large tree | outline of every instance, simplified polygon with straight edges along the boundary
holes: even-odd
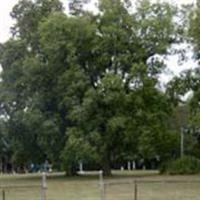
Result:
[[[173,23],[174,10],[167,4],[151,4],[147,1],[140,2],[135,13],[130,14],[126,8],[124,2],[118,1],[101,1],[99,8],[102,14],[95,16],[86,13],[82,18],[87,17],[91,24],[95,20],[99,23],[95,23],[93,37],[90,41],[89,45],[83,43],[77,50],[77,59],[78,63],[83,69],[85,74],[89,77],[90,83],[89,89],[85,94],[82,103],[73,109],[70,118],[75,124],[79,141],[81,131],[83,140],[87,140],[91,146],[95,148],[99,158],[98,158],[106,175],[110,175],[111,165],[121,154],[124,158],[128,157],[133,159],[135,155],[140,153],[144,158],[152,158],[157,155],[166,156],[166,152],[172,147],[167,143],[167,137],[170,137],[166,131],[166,125],[165,121],[169,114],[170,104],[167,100],[166,96],[157,88],[158,80],[158,74],[163,70],[164,66],[155,56],[166,54],[169,46],[174,42],[175,38]],[[63,154],[68,157],[70,153],[70,147],[74,152],[74,147],[67,144]],[[78,147],[77,152],[81,150]],[[85,158],[78,158],[82,160]]]
[[[56,0],[39,0],[35,1],[20,1],[18,5],[14,7],[12,15],[16,21],[13,31],[14,37],[1,46],[0,62],[3,68],[1,87],[1,106],[9,128],[9,133],[12,143],[13,152],[18,149],[13,155],[14,159],[20,163],[27,163],[38,157],[38,162],[46,158],[50,159],[53,163],[57,163],[63,160],[68,174],[74,174],[77,163],[82,160],[92,160],[101,165],[106,175],[111,175],[111,164],[121,159],[132,159],[139,154],[145,158],[150,159],[158,155],[164,158],[168,157],[169,153],[171,137],[167,131],[166,119],[168,119],[170,108],[170,104],[165,93],[159,90],[158,78],[165,66],[159,57],[167,54],[170,46],[175,42],[176,36],[174,24],[174,8],[165,3],[152,4],[146,0],[140,1],[133,13],[127,6],[127,1],[117,1],[105,0],[99,1],[97,14],[82,11],[84,1],[71,1],[73,16],[64,14],[60,3]],[[32,149],[38,149],[34,153],[38,155],[31,155]]]
[[[35,80],[39,81],[33,73],[42,66],[41,62],[44,58],[41,48],[40,48],[38,31],[39,25],[43,20],[56,11],[62,11],[62,6],[60,2],[56,0],[48,1],[25,1],[21,0],[13,9],[11,15],[16,23],[11,29],[13,33],[13,37],[5,43],[1,45],[1,54],[0,58],[1,66],[3,70],[1,74],[1,108],[2,116],[4,117],[8,132],[8,137],[11,144],[10,147],[14,153],[12,157],[13,163],[21,158],[21,163],[26,164],[37,158],[38,158],[37,162],[41,162],[41,158],[46,154],[45,151],[40,151],[41,148],[37,148],[39,144],[37,139],[42,131],[36,124],[44,123],[45,120],[49,120],[49,118],[45,116],[41,118],[36,112],[43,112],[38,105],[40,104],[38,99],[42,97],[33,92],[34,89],[38,89],[39,87],[34,86],[33,78],[29,78],[34,76]],[[35,152],[38,156],[32,155],[31,157],[31,152]],[[32,75],[29,74],[32,69]],[[56,141],[54,137],[52,141]]]

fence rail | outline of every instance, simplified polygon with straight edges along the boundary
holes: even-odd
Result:
[[[24,188],[22,189],[31,188],[39,188],[42,186],[38,184],[39,185],[0,185],[0,189],[7,189],[5,190],[14,189],[19,189]]]
[[[43,173],[41,179],[41,183],[39,184],[4,184],[0,184],[0,200],[8,200],[12,199],[14,200],[16,195],[20,195],[23,196],[22,199],[27,199],[28,193],[27,191],[34,193],[35,193],[36,197],[36,198],[33,199],[40,200],[44,200],[48,199],[46,197],[47,184],[46,173]],[[12,191],[14,196],[11,195]],[[12,196],[11,198],[9,195],[9,194]],[[24,197],[24,195],[27,195],[27,196]],[[20,190],[21,192],[21,193],[19,192]]]
[[[131,179],[133,180],[113,181],[104,181],[104,183],[102,184],[107,185],[119,185],[134,184],[135,182],[140,183],[144,183],[142,184],[148,183],[146,184],[153,183],[186,183],[184,184],[193,183],[200,183],[200,180],[152,180],[154,179],[150,180],[145,180],[135,179]]]
[[[199,200],[200,192],[199,190],[200,186],[200,179],[190,179],[192,178],[186,179],[171,179],[173,180],[165,179],[156,179],[156,176],[154,179],[150,178],[145,179],[143,178],[137,178],[122,180],[104,180],[102,172],[99,172],[99,181],[101,196],[101,200],[111,200],[115,199],[122,200],[142,200],[140,199],[147,200],[181,200],[179,199],[186,200]]]

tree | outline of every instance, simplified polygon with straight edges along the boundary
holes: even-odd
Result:
[[[33,88],[37,89],[34,85],[33,79],[28,79],[33,76],[33,72],[41,66],[41,61],[44,57],[40,49],[38,31],[38,27],[42,20],[52,13],[58,11],[62,11],[62,6],[59,1],[53,0],[39,0],[35,2],[31,1],[20,1],[13,9],[11,16],[16,20],[16,24],[12,28],[13,34],[13,38],[1,45],[1,51],[0,62],[3,69],[1,76],[2,80],[1,85],[1,108],[3,117],[7,119],[5,122],[7,129],[7,137],[10,143],[10,148],[12,152],[13,162],[18,160],[20,164],[26,165],[30,161],[40,162],[44,157],[46,148],[41,148],[41,141],[38,140],[38,136],[42,134],[41,128],[43,127],[37,124],[50,120],[45,116],[43,116],[36,114],[40,108],[36,107],[40,104],[38,99],[42,99],[37,94],[33,94]],[[32,69],[32,76],[29,76]],[[57,141],[55,137],[52,141]],[[34,129],[38,126],[38,130]],[[35,81],[37,78],[35,75]],[[32,152],[35,152],[35,156]]]
[[[170,95],[172,100],[175,102],[176,108],[175,108],[179,116],[178,116],[181,126],[186,126],[187,130],[185,134],[185,138],[187,146],[186,147],[186,153],[194,156],[199,157],[199,139],[198,128],[200,124],[199,121],[199,84],[200,76],[199,65],[198,67],[184,71],[179,75],[181,76],[176,77],[169,83],[168,87],[168,91]],[[199,59],[200,37],[200,31],[198,27],[200,15],[200,5],[198,0],[195,5],[186,7],[188,13],[184,13],[186,17],[186,20],[184,24],[184,36],[189,43],[193,46],[194,57],[197,63]],[[184,119],[183,114],[181,114],[179,110],[183,110],[184,109],[188,109],[187,116],[187,120]],[[188,98],[184,103],[183,96],[187,94],[190,93]]]
[[[37,51],[38,54],[40,51],[38,41],[38,31],[39,23],[41,22],[50,15],[55,12],[62,12],[63,10],[62,4],[57,0],[36,0],[35,2],[31,0],[22,0],[16,5],[15,5],[11,13],[11,17],[16,21],[15,25],[11,28],[13,35],[20,39],[25,40],[27,47],[31,52]]]
[[[77,16],[82,14],[84,13],[83,8],[84,4],[88,3],[90,0],[70,0],[68,5],[69,5],[70,14]]]
[[[158,155],[165,157],[171,144],[170,139],[166,146],[161,137],[170,138],[165,125],[165,120],[169,117],[170,105],[166,95],[158,89],[158,76],[165,67],[158,55],[164,55],[168,53],[168,49],[175,39],[176,35],[173,22],[175,10],[167,4],[151,4],[148,0],[140,1],[134,13],[130,13],[127,7],[127,2],[119,1],[103,0],[99,2],[99,13],[95,14],[87,12],[82,12],[82,1],[73,1],[73,9],[79,11],[72,16],[68,16],[62,12],[62,5],[56,0],[39,0],[35,1],[22,1],[13,9],[12,16],[17,20],[14,29],[15,37],[2,45],[0,61],[3,67],[1,87],[2,91],[1,104],[8,118],[9,131],[11,136],[11,141],[18,141],[13,144],[13,149],[19,148],[14,158],[25,158],[20,162],[25,163],[32,159],[31,152],[34,147],[41,150],[41,159],[38,155],[38,162],[46,157],[56,164],[61,161],[68,166],[64,167],[69,174],[74,174],[77,162],[81,160],[94,160],[100,164],[106,176],[111,174],[111,164],[120,159],[134,158],[137,153],[148,159]],[[32,130],[37,126],[38,130]]]
[[[111,1],[101,1],[100,8],[102,15],[97,16],[96,36],[92,40],[86,51],[82,52],[82,48],[78,49],[78,55],[77,59],[80,66],[83,66],[84,72],[89,76],[92,88],[86,92],[81,105],[75,107],[72,112],[72,120],[79,129],[83,131],[84,138],[88,138],[89,143],[96,148],[98,153],[100,162],[106,176],[111,174],[111,165],[123,152],[133,156],[139,152],[144,156],[146,151],[154,150],[151,155],[146,155],[148,158],[160,154],[164,155],[171,146],[167,144],[166,152],[163,147],[162,136],[168,136],[164,123],[169,113],[167,107],[169,103],[163,94],[156,87],[158,82],[157,75],[163,70],[163,64],[154,57],[155,54],[163,54],[167,53],[167,47],[170,46],[174,38],[172,21],[174,12],[168,5],[152,5],[146,1],[142,2],[133,16],[127,11],[122,2],[117,1],[111,4]],[[154,137],[156,139],[150,142],[149,139]],[[160,13],[163,8],[166,14]],[[163,28],[162,23],[168,24]],[[86,14],[84,17],[92,17]],[[149,41],[160,41],[157,43]],[[163,101],[159,102],[162,98]],[[147,150],[143,149],[147,147]]]

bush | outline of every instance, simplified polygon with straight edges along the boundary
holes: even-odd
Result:
[[[200,160],[194,157],[190,156],[185,156],[182,158],[180,158],[176,160],[169,162],[161,167],[160,173],[170,174],[174,174],[172,175],[179,174],[196,174],[200,173]]]

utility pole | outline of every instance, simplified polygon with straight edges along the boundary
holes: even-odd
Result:
[[[180,153],[182,159],[184,155],[184,129],[185,128],[181,127],[181,135],[180,148]]]

